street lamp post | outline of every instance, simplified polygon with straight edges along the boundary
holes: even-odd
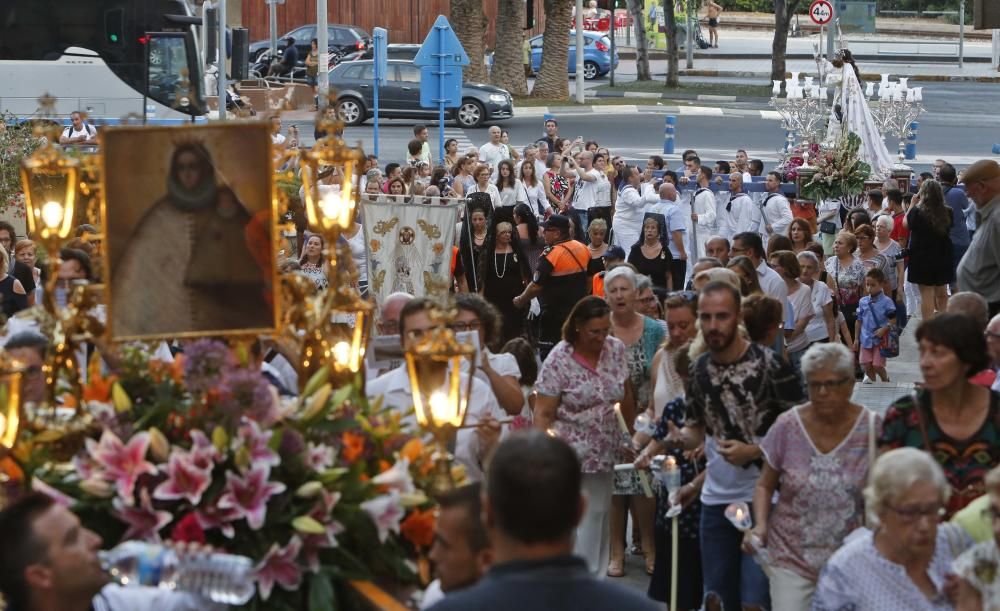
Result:
[[[585,103],[584,88],[584,47],[583,24],[583,0],[576,0],[575,38],[576,68],[575,84],[576,86],[576,103],[581,104]]]
[[[327,0],[317,0],[317,41],[319,54],[318,77],[318,105],[321,111],[327,106],[327,100],[329,88],[329,72],[328,25]]]

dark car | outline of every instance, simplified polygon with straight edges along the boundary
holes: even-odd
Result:
[[[353,25],[332,24],[328,26],[328,49],[337,51],[341,56],[367,49],[371,42],[371,38],[368,32],[361,28]],[[311,50],[311,40],[317,37],[317,24],[308,24],[295,29],[278,38],[278,48],[284,47],[280,40],[290,37],[295,40],[300,63],[304,60]],[[261,54],[269,50],[270,40],[264,40],[251,43],[249,48],[251,64],[255,63]]]
[[[394,59],[411,60],[415,58],[422,45],[410,43],[393,43],[387,45],[387,59]],[[374,46],[370,46],[362,51],[357,51],[343,57],[342,61],[346,62],[348,61],[369,60],[373,59]]]
[[[330,88],[337,91],[337,107],[341,118],[347,125],[359,125],[374,115],[374,63],[368,59],[338,64],[329,74]],[[380,101],[379,118],[399,118],[432,119],[437,117],[437,108],[421,108],[420,103],[420,68],[408,60],[389,60],[386,83],[379,91]],[[450,110],[452,118],[463,128],[481,127],[487,121],[511,118],[513,114],[512,96],[505,90],[488,84],[465,82],[461,91],[462,98],[460,106]]]

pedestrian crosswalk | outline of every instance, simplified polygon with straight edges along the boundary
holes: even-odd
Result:
[[[474,148],[478,149],[481,144],[485,143],[485,141],[477,143],[470,140],[465,130],[457,127],[450,127],[446,126],[444,130],[445,141],[453,137],[458,143],[458,149],[459,153],[466,153],[470,148]],[[437,129],[432,129],[432,151],[435,147],[433,143],[437,141],[433,139]],[[478,133],[482,134],[483,138],[487,137],[486,131],[478,130]]]

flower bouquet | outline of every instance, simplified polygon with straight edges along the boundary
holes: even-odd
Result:
[[[871,167],[859,159],[858,152],[861,145],[861,138],[853,132],[848,132],[846,136],[838,141],[837,146],[832,149],[820,150],[811,165],[815,170],[810,180],[801,186],[799,196],[818,202],[827,199],[834,199],[861,193],[871,173]]]
[[[125,347],[120,376],[106,379],[92,371],[78,408],[92,415],[98,427],[69,463],[53,461],[46,433],[24,434],[14,452],[35,488],[63,499],[109,546],[126,539],[195,541],[253,559],[257,593],[251,609],[336,609],[347,581],[380,577],[410,584],[427,575],[411,560],[422,556],[433,540],[433,509],[421,486],[429,483],[433,465],[419,438],[408,434],[398,414],[369,403],[355,387],[332,388],[323,370],[311,379],[300,399],[281,398],[249,359],[216,340],[196,340],[172,363],[155,360],[145,345]]]

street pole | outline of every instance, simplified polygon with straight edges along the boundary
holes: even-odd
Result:
[[[318,94],[317,107],[321,110],[325,109],[328,101],[329,81],[329,56],[327,0],[317,0],[317,42],[319,54],[318,79]]]
[[[994,29],[992,32],[992,64],[994,69],[1000,71],[1000,29]]]
[[[830,28],[827,28],[827,60],[832,61],[835,54],[835,34],[837,30],[836,25],[837,15],[836,2],[831,2],[830,4],[832,12],[831,18],[829,24]]]
[[[615,62],[614,60],[616,52],[616,17],[615,12],[616,4],[616,0],[612,2],[611,14],[610,37],[611,71],[610,69],[610,86],[615,88]]]
[[[227,86],[226,65],[226,0],[218,0],[217,4],[218,26],[218,40],[217,49],[218,64],[218,98],[219,120],[222,121],[226,120],[226,90]]]
[[[962,69],[964,64],[964,42],[965,20],[965,2],[961,1],[959,4],[959,25],[960,29],[959,46],[959,69]]]
[[[692,18],[692,4],[691,0],[686,0],[685,7],[687,29],[686,36],[686,69],[693,69],[693,48],[694,44],[693,25],[695,22]],[[669,36],[674,36],[674,33],[668,33]],[[673,0],[669,0],[668,1],[673,2]]]
[[[271,0],[268,2],[269,16],[269,27],[270,39],[269,46],[270,61],[274,61],[276,56],[277,46],[277,17],[276,0]]]
[[[576,103],[580,104],[584,104],[585,100],[584,91],[584,47],[583,24],[583,0],[576,0],[576,12],[575,29],[576,39],[575,43],[576,63]]]

